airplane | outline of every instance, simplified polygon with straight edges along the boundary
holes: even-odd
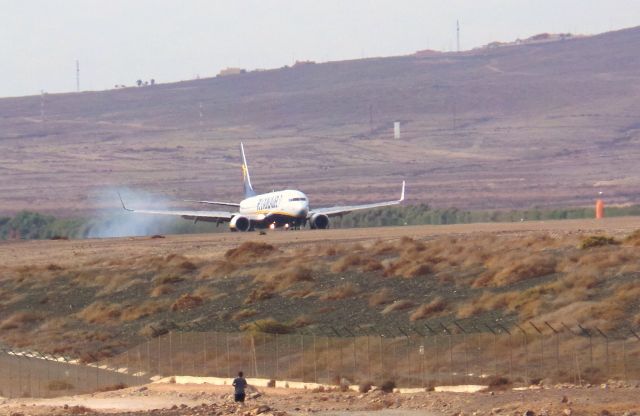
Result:
[[[396,200],[352,206],[339,206],[311,209],[309,204],[309,200],[303,192],[296,190],[289,190],[275,191],[263,194],[257,194],[252,186],[244,150],[244,145],[240,143],[244,192],[245,198],[239,203],[203,200],[188,200],[184,201],[209,205],[227,206],[237,208],[237,212],[225,211],[155,210],[127,208],[119,193],[121,204],[124,210],[131,213],[157,215],[168,215],[177,216],[196,222],[200,221],[221,223],[229,222],[230,230],[244,232],[267,228],[272,229],[282,227],[286,229],[297,229],[308,224],[311,229],[327,229],[330,224],[330,217],[343,215],[355,211],[400,204],[404,201],[405,193],[405,181],[403,181],[400,199]]]

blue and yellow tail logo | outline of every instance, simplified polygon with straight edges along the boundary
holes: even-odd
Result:
[[[241,148],[242,162],[241,168],[242,166],[243,185],[245,197],[246,198],[256,195],[251,184],[250,177],[242,143],[241,144]]]

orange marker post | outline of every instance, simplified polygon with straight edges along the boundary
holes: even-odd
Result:
[[[604,202],[601,198],[596,201],[595,212],[596,219],[600,219],[604,218],[604,213],[605,215],[604,208],[605,210]]]

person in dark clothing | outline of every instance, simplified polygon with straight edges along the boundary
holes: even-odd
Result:
[[[240,371],[237,378],[234,379],[232,384],[235,390],[234,395],[235,402],[239,402],[243,403],[245,400],[245,389],[247,386],[247,382],[243,376],[243,372]]]

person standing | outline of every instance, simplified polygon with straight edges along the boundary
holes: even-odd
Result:
[[[244,403],[245,399],[245,389],[247,386],[247,380],[243,377],[243,373],[241,370],[238,375],[233,381],[232,385],[234,386],[234,398],[236,402]]]

